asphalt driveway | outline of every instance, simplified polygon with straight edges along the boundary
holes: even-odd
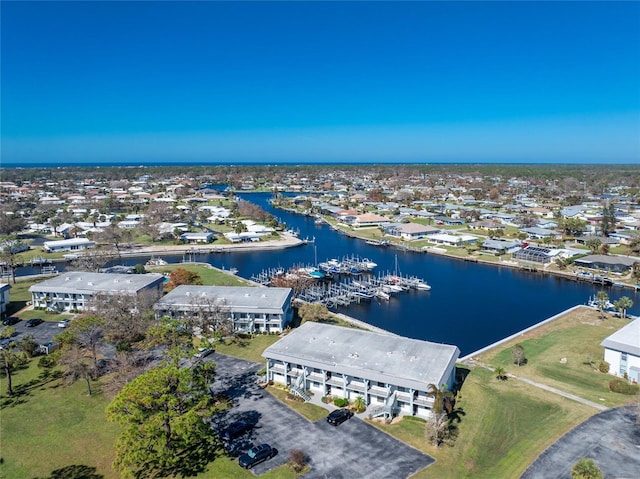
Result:
[[[278,450],[278,455],[272,459],[256,466],[253,470],[257,476],[288,462],[291,449],[299,449],[305,453],[312,468],[304,477],[310,479],[320,478],[343,479],[361,477],[373,479],[405,478],[434,462],[432,458],[384,433],[355,417],[336,427],[329,425],[324,419],[312,423],[257,386],[255,372],[264,366],[215,353],[207,358],[217,363],[217,376],[213,388],[214,392],[222,392],[233,398],[235,407],[217,419],[220,430],[227,424],[241,418],[255,425],[251,432],[234,443],[232,449],[237,454],[245,451],[253,444],[268,443]]]
[[[609,478],[628,479],[640,477],[640,428],[636,425],[637,409],[630,407],[621,407],[603,412],[592,417],[572,430],[547,449],[522,475],[520,479],[570,479],[572,466],[582,457],[593,459],[597,466],[602,470],[604,477]]]

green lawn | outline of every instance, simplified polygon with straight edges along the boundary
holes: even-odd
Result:
[[[50,477],[53,471],[68,468],[68,475],[58,475],[54,477],[89,477],[76,474],[79,469],[102,476],[106,479],[115,479],[120,476],[110,467],[115,457],[114,447],[119,431],[119,425],[105,421],[104,411],[109,401],[100,391],[99,384],[93,384],[95,394],[88,397],[85,382],[78,382],[69,387],[64,387],[59,379],[45,379],[33,360],[28,367],[15,373],[13,384],[17,394],[10,398],[0,394],[1,422],[0,436],[2,445],[0,460],[0,479],[31,479],[35,477]],[[237,465],[237,459],[221,456],[208,465],[208,470],[196,476],[203,479],[226,478],[248,479],[256,476]],[[270,479],[288,479],[298,477],[286,464],[260,477]],[[4,377],[0,381],[0,388],[6,394],[6,381]]]
[[[259,334],[250,339],[236,338],[225,339],[215,343],[215,348],[216,352],[227,355],[244,359],[255,362],[262,363],[265,361],[261,354],[267,347],[273,344],[279,339],[279,335],[266,335]]]
[[[478,360],[493,366],[502,366],[509,373],[535,380],[609,407],[619,406],[628,401],[630,397],[609,391],[608,383],[613,377],[596,371],[599,361],[603,358],[604,350],[600,345],[602,340],[626,324],[628,320],[611,317],[601,321],[598,313],[585,307],[572,314],[568,315],[510,342],[494,351],[490,351],[480,356]],[[512,347],[517,342],[523,346],[527,359],[527,364],[519,367],[512,363]]]
[[[241,278],[215,268],[200,264],[189,264],[184,263],[180,264],[174,264],[159,266],[145,267],[150,272],[155,272],[168,273],[178,268],[182,268],[191,271],[195,272],[201,277],[203,285],[230,286],[250,286],[250,283]]]
[[[467,376],[462,391],[462,398],[455,406],[460,410],[459,435],[453,447],[449,446],[433,447],[424,438],[425,422],[418,418],[408,417],[390,425],[375,425],[435,458],[436,463],[414,475],[413,479],[442,478],[483,478],[508,479],[520,476],[532,461],[547,447],[573,427],[588,418],[595,410],[541,390],[533,389],[515,381],[497,381],[489,371],[477,367]]]
[[[328,410],[322,407],[309,403],[293,401],[287,399],[287,392],[283,389],[272,386],[268,387],[268,391],[279,399],[289,407],[303,416],[311,422],[315,422],[326,417],[328,413]]]

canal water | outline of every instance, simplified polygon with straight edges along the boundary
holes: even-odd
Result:
[[[433,288],[429,291],[410,291],[391,298],[388,302],[373,301],[338,309],[338,311],[397,334],[413,338],[457,345],[463,355],[468,354],[578,304],[584,304],[600,290],[598,286],[552,276],[515,270],[511,268],[485,265],[434,255],[373,246],[335,231],[325,224],[315,224],[313,217],[308,217],[273,208],[268,201],[272,195],[268,193],[247,193],[239,196],[258,205],[287,224],[288,228],[299,231],[301,238],[315,239],[315,243],[277,251],[248,251],[197,255],[197,260],[225,269],[237,268],[239,276],[249,278],[269,268],[288,268],[295,265],[309,265],[329,259],[355,255],[372,260],[378,264],[375,272],[395,272],[424,278]],[[606,288],[612,302],[622,296],[629,296],[635,303],[629,314],[640,315],[640,296],[637,292],[620,288]],[[121,264],[130,265],[144,263],[147,259],[124,258]],[[161,256],[169,262],[181,262],[183,256]]]

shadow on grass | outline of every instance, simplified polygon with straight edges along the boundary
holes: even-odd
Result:
[[[94,467],[83,465],[71,465],[52,471],[48,477],[44,478],[34,478],[37,479],[104,479],[103,475],[96,473],[96,468]]]
[[[25,383],[17,385],[13,387],[13,394],[10,396],[2,396],[0,404],[1,407],[11,407],[26,403],[28,397],[32,395],[31,391],[35,389],[39,389],[50,383],[55,381],[61,378],[62,372],[57,370],[53,371],[47,370],[43,370],[37,378],[31,380]]]

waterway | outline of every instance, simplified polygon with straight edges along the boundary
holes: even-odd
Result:
[[[241,277],[249,278],[265,269],[313,263],[346,256],[357,255],[371,260],[378,264],[376,272],[394,272],[397,266],[399,273],[424,278],[432,287],[431,291],[411,291],[391,298],[389,302],[372,301],[338,309],[338,311],[397,334],[413,338],[457,345],[465,355],[533,325],[577,304],[584,304],[601,289],[594,285],[543,274],[522,271],[510,268],[475,263],[434,255],[373,246],[334,231],[327,224],[316,224],[313,218],[273,208],[268,201],[271,195],[267,193],[247,193],[239,196],[255,203],[287,224],[288,228],[299,230],[301,238],[315,238],[315,244],[275,251],[248,251],[197,255],[197,260],[225,269],[237,268]],[[640,296],[637,292],[615,287],[606,289],[612,302],[622,296],[629,296],[635,303],[629,314],[640,315]],[[134,258],[124,258],[122,264],[131,265],[147,261]],[[182,256],[161,256],[169,262],[182,262]]]

